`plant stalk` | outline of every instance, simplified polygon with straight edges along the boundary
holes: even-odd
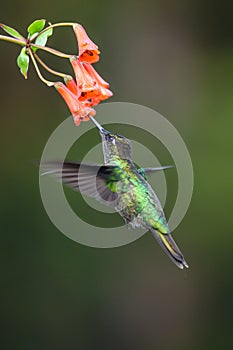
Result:
[[[54,49],[47,47],[46,47],[32,43],[30,45],[31,47],[35,47],[35,48],[43,50],[52,54],[58,56],[62,58],[68,58],[68,59],[73,55],[69,54],[66,54]]]
[[[0,35],[0,40],[6,41],[20,45],[23,45],[23,47],[26,43],[26,39],[22,40],[11,37],[6,36],[2,35]]]
[[[47,31],[48,29],[57,27],[72,26],[76,24],[73,22],[60,22],[62,23],[58,23],[52,24],[47,27],[40,32],[39,33],[35,33],[35,34],[31,36],[31,41],[35,40],[38,36]]]
[[[48,87],[49,85],[49,87],[54,85],[54,82],[49,81],[44,78],[41,73],[39,69],[35,59],[33,53],[29,47],[28,51],[31,58],[36,71],[38,76],[42,82],[46,84]]]
[[[63,78],[68,75],[60,72],[58,72],[56,71],[47,66],[39,56],[35,53],[34,54],[35,59],[40,63],[40,65],[50,73],[54,75],[59,76]]]

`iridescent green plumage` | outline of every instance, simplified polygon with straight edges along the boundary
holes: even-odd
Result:
[[[109,159],[109,164],[115,165],[116,178],[113,176],[107,183],[107,187],[112,191],[118,193],[118,201],[115,208],[128,224],[134,227],[139,226],[146,228],[152,227],[156,230],[158,230],[162,233],[167,233],[169,232],[166,220],[165,221],[163,211],[159,201],[150,185],[140,173],[132,161],[127,159],[122,159],[119,157],[113,155],[111,159]]]

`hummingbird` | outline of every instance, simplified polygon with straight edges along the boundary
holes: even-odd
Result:
[[[176,244],[170,232],[167,221],[160,202],[154,191],[148,182],[148,174],[169,168],[172,166],[165,166],[154,168],[138,168],[134,163],[132,159],[132,146],[130,140],[119,134],[115,134],[105,129],[92,117],[89,117],[98,129],[102,140],[102,146],[104,158],[104,164],[84,164],[80,162],[69,162],[71,161],[59,162],[53,161],[42,164],[43,171],[42,175],[49,174],[53,175],[74,190],[94,198],[98,201],[114,209],[124,220],[127,225],[131,228],[139,227],[150,231],[159,244],[172,261],[181,269],[189,267],[183,255]]]

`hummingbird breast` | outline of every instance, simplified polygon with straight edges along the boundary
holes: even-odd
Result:
[[[124,219],[129,226],[134,227],[153,228],[160,231],[162,233],[168,233],[169,231],[165,216],[159,200],[152,188],[142,175],[138,172],[136,167],[132,161],[126,160],[122,160],[117,164],[122,170],[121,180],[116,183],[116,191],[118,195],[117,203],[115,209]]]

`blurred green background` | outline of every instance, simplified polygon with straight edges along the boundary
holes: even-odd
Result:
[[[1,268],[1,337],[2,349],[116,349],[229,349],[232,342],[232,269],[233,265],[232,248],[232,190],[233,66],[233,3],[226,0],[215,2],[195,0],[174,2],[158,0],[132,1],[80,0],[61,2],[54,1],[22,2],[14,1],[1,3],[1,22],[14,26],[24,34],[28,24],[37,18],[47,18],[50,22],[73,21],[83,23],[90,37],[100,46],[102,57],[96,68],[111,85],[114,95],[111,101],[127,101],[151,107],[167,117],[180,132],[191,154],[195,175],[195,187],[192,203],[185,218],[174,234],[190,265],[187,273],[177,270],[149,234],[130,245],[114,249],[96,249],[83,246],[70,240],[58,231],[49,220],[41,202],[38,184],[38,169],[31,163],[35,159],[39,159],[49,136],[69,113],[63,101],[54,90],[43,85],[31,69],[28,82],[20,76],[15,61],[20,47],[4,42],[0,42],[1,68],[1,138],[1,241],[0,246]],[[58,29],[49,44],[67,52],[73,52],[76,44],[70,29]],[[59,70],[69,69],[69,65],[62,60],[42,54]],[[76,151],[77,160],[88,151],[90,144],[84,141]],[[168,184],[172,203],[176,192],[173,177],[169,172]],[[164,165],[167,160],[162,151],[158,156],[156,145],[153,151]],[[77,213],[79,198],[77,194]]]

